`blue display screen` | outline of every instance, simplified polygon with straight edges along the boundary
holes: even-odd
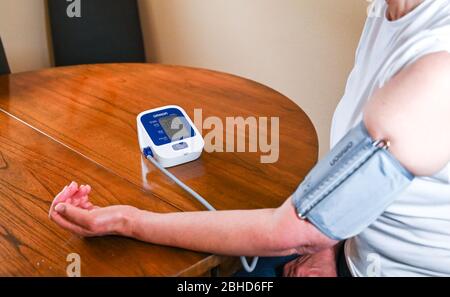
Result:
[[[154,143],[157,146],[168,144],[177,141],[195,136],[195,132],[181,111],[175,108],[171,108],[147,114],[141,117],[141,122]]]

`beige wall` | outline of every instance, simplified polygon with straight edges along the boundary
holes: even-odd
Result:
[[[367,4],[366,0],[139,0],[144,34],[148,56],[152,62],[177,64],[208,68],[240,75],[263,83],[285,94],[302,107],[311,118],[319,134],[322,155],[327,150],[329,143],[329,131],[332,114],[336,105],[342,94],[347,76],[351,68],[358,39],[362,29]],[[38,69],[51,66],[44,0],[0,0],[0,34],[3,39],[13,73],[14,72]]]
[[[331,120],[335,107],[343,92],[347,76],[353,64],[354,54],[362,29],[366,14],[367,1],[361,0],[169,0],[139,0],[148,54],[152,61],[163,63],[188,65],[213,69],[228,72],[247,77],[267,85],[281,92],[299,104],[310,116],[319,134],[321,154],[327,151],[329,144],[329,132]]]
[[[354,54],[362,29],[366,14],[367,1],[363,0],[139,0],[148,54],[152,61],[163,63],[178,64],[208,68],[227,72],[243,76],[265,84],[281,92],[293,100],[305,110],[313,121],[320,137],[320,146],[322,155],[328,149],[331,118],[337,103],[343,92],[347,76],[353,64]]]
[[[49,50],[46,17],[45,0],[0,0],[0,35],[3,41],[12,72],[18,72],[49,67],[51,62]]]

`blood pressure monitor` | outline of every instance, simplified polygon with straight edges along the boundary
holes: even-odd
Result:
[[[151,153],[156,160],[165,168],[172,167],[198,159],[203,151],[204,145],[204,141],[200,133],[184,110],[180,106],[171,105],[142,112],[137,116],[137,121],[139,144],[142,152],[151,148]]]

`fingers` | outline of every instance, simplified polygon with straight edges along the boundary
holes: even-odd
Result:
[[[51,205],[49,212],[49,216],[51,216],[51,214],[53,211],[55,206],[60,203],[63,202],[67,201],[68,198],[78,191],[78,186],[76,182],[72,182],[72,183],[64,188],[54,199]]]
[[[83,237],[89,237],[93,235],[87,230],[67,220],[58,213],[56,211],[51,214],[51,219],[61,227],[71,232]]]
[[[289,262],[289,263],[285,265],[284,269],[284,273],[282,274],[286,277],[291,277],[293,276],[293,272],[292,271],[295,264],[291,262]]]
[[[80,185],[78,192],[75,193],[71,198],[70,202],[68,201],[71,204],[78,207],[85,209],[90,210],[93,208],[93,204],[89,202],[89,195],[91,191],[91,187],[88,185],[82,185],[81,187]]]
[[[51,204],[51,206],[49,210],[49,216],[50,218],[53,211],[53,209],[55,205],[60,199],[60,198],[65,192],[67,188],[67,186],[65,186],[62,191],[58,194],[56,195]]]
[[[79,187],[76,182],[72,182],[71,184],[67,186],[56,196],[51,205],[49,212],[49,216],[50,218],[55,206],[61,203],[66,203],[86,209],[90,210],[94,208],[93,204],[89,202],[89,195],[91,191],[91,187],[88,185],[83,185]]]
[[[66,220],[87,230],[91,230],[93,223],[93,217],[88,210],[77,207],[70,204],[65,203],[61,203],[55,206],[55,211],[58,215],[62,217]]]
[[[78,186],[77,182],[73,182],[64,188],[55,198],[52,202],[49,212],[49,217],[63,228],[81,236],[88,237],[93,236],[93,233],[90,227],[92,227],[94,219],[90,211],[98,208],[89,201],[89,195],[91,191],[91,187],[88,185],[84,185]]]
[[[66,195],[61,198],[68,198],[72,196],[77,192],[79,188],[77,183],[73,181],[74,182],[71,182],[67,188],[67,195]]]
[[[60,194],[56,196],[56,197],[53,202],[54,202],[54,205],[65,201],[72,196],[78,191],[78,186],[76,182],[72,182],[70,185],[66,186]]]
[[[284,269],[284,273],[283,273],[285,277],[299,277],[303,276],[302,270],[305,262],[311,257],[309,255],[305,255],[293,260],[285,265]]]
[[[292,276],[291,275],[291,271],[293,266],[295,262],[295,260],[291,261],[284,265],[283,272],[283,276],[288,277]]]
[[[81,200],[86,197],[90,194],[91,188],[89,185],[84,185],[80,186],[77,192],[71,197],[72,199],[72,201],[77,201]]]
[[[92,210],[100,208],[98,206],[94,206],[91,202],[88,201],[84,203],[80,206],[83,208],[87,210]]]

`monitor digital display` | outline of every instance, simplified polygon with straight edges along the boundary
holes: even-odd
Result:
[[[170,139],[171,141],[175,141],[191,137],[191,128],[189,124],[184,117],[182,117],[175,115],[169,115],[171,116],[164,117],[159,119],[159,122],[164,131]]]

